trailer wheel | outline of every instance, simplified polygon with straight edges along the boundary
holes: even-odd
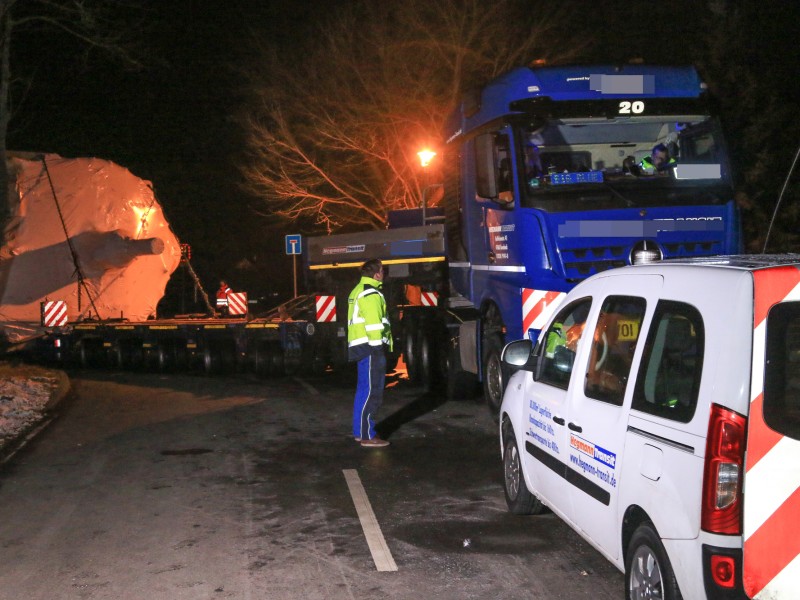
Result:
[[[329,361],[326,349],[321,343],[314,343],[311,354],[310,366],[311,374],[315,376],[320,376],[324,374],[328,366]]]
[[[275,342],[269,344],[269,365],[268,370],[270,376],[283,376],[285,373],[285,362],[283,350],[279,343]]]
[[[178,343],[174,341],[170,341],[159,345],[156,351],[156,367],[159,372],[172,372],[178,370],[183,366],[182,353]]]
[[[508,376],[507,370],[500,359],[502,351],[502,339],[497,335],[489,335],[485,341],[483,356],[483,394],[493,419],[497,422],[499,418],[499,412]]]
[[[83,368],[91,368],[100,366],[101,360],[102,340],[84,338],[79,341],[77,350],[78,354],[78,361],[82,369]]]
[[[420,383],[421,377],[421,372],[419,358],[419,352],[417,334],[418,324],[416,319],[408,315],[404,320],[404,344],[403,355],[409,381],[416,384]]]
[[[419,381],[426,389],[432,388],[435,383],[435,353],[434,342],[430,333],[425,327],[419,327],[416,332],[416,346],[418,354],[418,359]]]
[[[220,373],[229,373],[235,371],[236,361],[236,352],[235,343],[218,340],[212,340],[206,345],[203,355],[203,364],[205,373],[208,375]]]

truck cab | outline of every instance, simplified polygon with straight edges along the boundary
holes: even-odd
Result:
[[[622,66],[520,68],[508,72],[464,100],[447,127],[443,206],[446,216],[451,295],[463,306],[465,301],[474,307],[475,317],[461,324],[464,334],[477,327],[478,334],[460,336],[462,365],[481,380],[490,410],[496,414],[508,376],[498,357],[505,341],[525,337],[534,338],[565,292],[590,275],[621,266],[666,258],[728,254],[741,251],[741,228],[732,188],[732,178],[722,131],[709,106],[703,84],[693,67]],[[652,168],[647,160],[658,146],[670,155],[662,168]]]

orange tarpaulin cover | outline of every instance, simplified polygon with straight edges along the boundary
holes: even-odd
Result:
[[[5,244],[0,251],[0,322],[39,322],[40,302],[46,299],[67,301],[70,322],[85,316],[144,320],[153,315],[171,275],[180,263],[179,243],[166,220],[150,184],[115,163],[95,158],[66,159],[54,154],[11,154],[9,161],[11,219],[5,231]],[[79,290],[75,256],[86,286]]]

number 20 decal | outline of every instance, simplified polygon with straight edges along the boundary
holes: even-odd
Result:
[[[645,108],[644,102],[640,101],[636,101],[632,102],[628,101],[621,101],[619,108],[619,114],[640,114],[644,112]]]

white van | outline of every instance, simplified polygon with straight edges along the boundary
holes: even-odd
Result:
[[[547,506],[625,573],[626,597],[639,599],[760,598],[800,599],[800,256],[789,256],[745,256],[682,260],[628,267],[593,276],[573,289],[557,308],[535,344],[529,340],[512,341],[503,351],[503,364],[517,370],[510,379],[501,408],[500,427],[506,500],[512,513],[536,514]]]

